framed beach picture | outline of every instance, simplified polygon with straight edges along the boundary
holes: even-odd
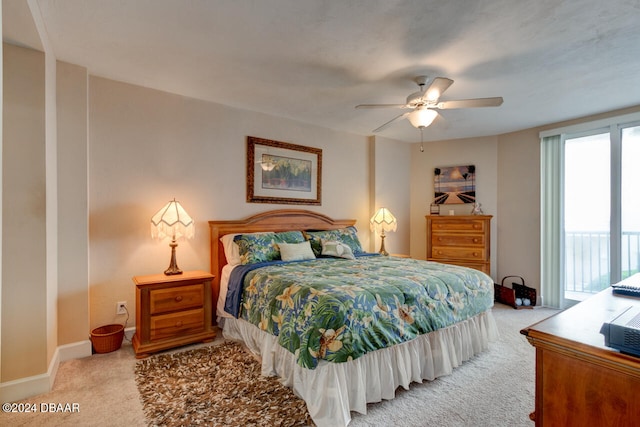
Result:
[[[476,201],[475,188],[475,178],[476,170],[474,165],[466,165],[464,166],[440,167],[434,168],[434,184],[435,192],[434,203],[439,205],[444,204],[460,204],[473,203]]]
[[[321,205],[321,198],[322,150],[316,148],[248,136],[247,141],[247,202],[254,203],[269,203]]]

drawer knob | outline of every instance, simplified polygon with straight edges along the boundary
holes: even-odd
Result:
[[[473,241],[474,243],[478,243],[479,239],[478,238],[474,238]]]
[[[180,302],[184,299],[183,298],[180,294],[179,296],[176,296],[175,299],[176,302]]]
[[[183,326],[183,322],[181,321],[177,321],[175,326],[178,327],[178,328]]]
[[[480,256],[479,255],[477,252],[473,252],[473,256],[476,257]]]

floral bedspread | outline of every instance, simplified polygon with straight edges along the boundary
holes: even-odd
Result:
[[[261,267],[246,273],[242,295],[241,317],[265,331],[278,336],[279,344],[295,354],[299,365],[313,370],[322,358],[331,362],[344,362],[355,359],[369,352],[414,339],[418,336],[470,318],[493,307],[493,280],[482,272],[472,269],[413,259],[376,256],[366,256],[353,260],[322,258],[311,261],[275,264]]]

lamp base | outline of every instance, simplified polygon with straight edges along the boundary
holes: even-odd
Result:
[[[178,275],[183,273],[184,272],[175,266],[168,266],[170,267],[166,270],[164,272],[165,275]]]
[[[170,244],[170,246],[172,249],[171,259],[170,264],[167,270],[163,271],[165,275],[178,275],[184,273],[179,268],[176,261],[176,252],[175,248],[178,246],[174,239]]]
[[[390,254],[386,251],[385,247],[384,242],[385,237],[384,232],[381,235],[381,245],[379,253],[383,256],[387,256]]]

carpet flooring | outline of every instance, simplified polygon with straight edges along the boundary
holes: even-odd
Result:
[[[528,415],[534,408],[535,350],[519,332],[523,328],[554,314],[558,311],[539,307],[531,310],[516,310],[497,303],[493,311],[500,333],[499,341],[490,344],[489,349],[454,370],[451,375],[420,384],[412,384],[409,391],[398,389],[395,399],[368,405],[366,415],[354,413],[349,427],[372,427],[396,425],[420,427],[425,426],[514,426],[533,427]],[[94,355],[86,358],[71,360],[61,363],[51,392],[20,401],[27,404],[56,403],[77,403],[80,411],[71,413],[0,413],[0,425],[23,426],[141,426],[154,425],[153,420],[146,416],[143,407],[143,397],[136,382],[136,367],[140,361],[135,358],[130,342],[126,340],[121,349],[111,353]],[[144,360],[164,355],[177,354],[195,349],[212,347],[225,344],[219,333],[214,342],[175,349]],[[228,419],[224,425],[234,426]],[[167,425],[157,422],[158,426]]]

